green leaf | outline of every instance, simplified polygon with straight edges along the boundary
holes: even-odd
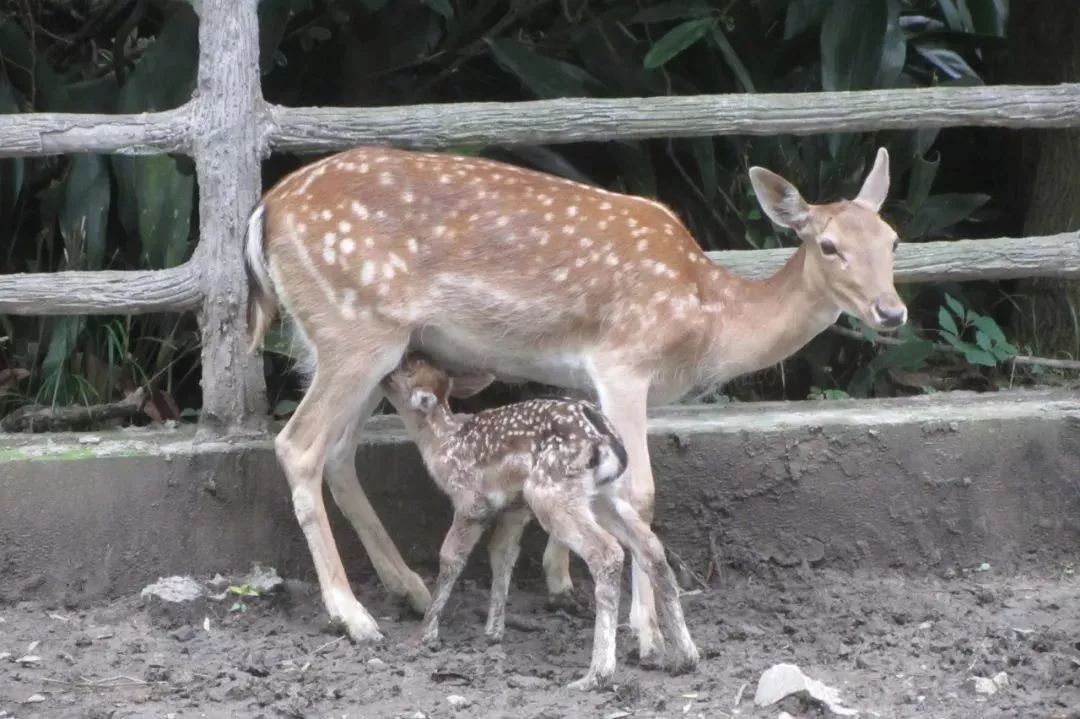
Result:
[[[785,16],[784,39],[788,40],[800,34],[810,28],[820,25],[830,6],[832,0],[790,0]]]
[[[454,13],[453,9],[448,0],[421,0],[422,4],[430,8],[443,17],[449,19],[453,17]]]
[[[694,157],[702,180],[702,191],[706,198],[711,201],[715,198],[718,187],[718,177],[714,141],[712,137],[703,137],[699,138],[692,138],[688,141],[693,150]]]
[[[748,70],[734,49],[721,27],[717,24],[712,27],[711,35],[713,42],[718,48],[742,89],[748,93],[757,92]]]
[[[1014,346],[1006,342],[994,344],[994,346],[990,348],[991,353],[1000,361],[1004,361],[1009,360],[1017,356],[1018,352]]]
[[[849,399],[852,397],[847,392],[837,389],[827,389],[822,392],[824,399],[829,400]]]
[[[232,585],[228,586],[226,591],[229,593],[244,597],[256,597],[260,596],[259,592],[248,585]]]
[[[915,159],[911,169],[907,197],[908,208],[913,214],[917,214],[927,199],[931,187],[940,165],[940,153],[935,152],[930,160],[919,154]]]
[[[135,197],[138,209],[137,213],[138,236],[141,240],[143,253],[150,267],[154,269],[165,269],[181,264],[187,255],[195,187],[194,176],[181,173],[175,160],[167,156],[138,157],[134,162]]]
[[[939,332],[940,336],[949,344],[960,352],[965,353],[973,349],[978,349],[975,346],[961,339],[956,335],[945,332]]]
[[[974,326],[986,334],[989,339],[996,343],[1006,343],[1006,338],[1004,333],[998,324],[990,317],[978,315],[970,321]]]
[[[995,367],[998,363],[996,358],[990,353],[982,349],[976,348],[968,348],[964,354],[966,359],[969,363],[982,366]]]
[[[955,336],[959,336],[959,331],[955,322],[952,316],[945,307],[939,308],[938,317],[939,324],[943,331],[944,331]]]
[[[908,223],[903,234],[912,239],[923,237],[946,229],[966,219],[990,200],[989,195],[976,193],[967,194],[957,193],[947,193],[928,197],[919,211]]]
[[[987,351],[991,350],[991,345],[992,343],[990,338],[983,330],[976,330],[976,343],[978,347]]]
[[[944,300],[949,309],[959,318],[962,319],[965,317],[965,311],[963,305],[949,294],[945,292]]]
[[[67,176],[64,181],[64,198],[59,217],[60,228],[68,258],[67,267],[71,269],[84,269],[97,270],[103,268],[106,242],[106,225],[110,201],[110,185],[106,161],[102,156],[81,154],[74,156]]]
[[[513,74],[538,97],[542,99],[565,97],[581,97],[590,95],[587,88],[598,86],[597,81],[583,69],[573,64],[545,57],[522,43],[506,38],[495,38],[486,41],[492,51],[494,59],[505,70]]]
[[[25,175],[25,160],[21,158],[0,159],[0,222],[11,223],[13,214],[18,203],[23,187]],[[15,114],[20,112],[20,105],[16,92],[9,82],[0,82],[0,115]]]
[[[976,33],[1004,37],[1006,32],[1006,21],[1008,9],[1008,0],[963,0],[971,18],[973,28]]]
[[[834,2],[823,21],[820,39],[822,86],[825,91],[842,91],[872,89],[879,77],[891,73],[895,60],[897,42],[903,42],[903,35],[891,30],[891,25],[897,22],[898,0],[872,0],[863,2]]]
[[[933,350],[933,343],[923,339],[916,339],[891,347],[872,361],[876,369],[880,370],[891,369],[900,369],[913,371],[921,368]]]
[[[702,17],[710,15],[713,11],[707,2],[700,0],[671,0],[640,11],[631,18],[630,23],[654,23]]]
[[[885,0],[887,7],[886,27],[882,44],[882,51],[879,69],[874,78],[874,87],[881,88],[893,87],[900,75],[905,63],[907,52],[907,39],[900,26],[899,21],[901,7],[900,0]]]
[[[297,14],[311,9],[312,5],[311,0],[260,0],[258,7],[260,50],[260,72],[265,75],[273,69],[275,54],[285,32],[289,21]]]
[[[941,73],[946,78],[952,80],[966,79],[972,81],[976,84],[983,84],[982,79],[979,75],[957,51],[947,47],[939,47],[926,43],[915,43],[915,51]]]
[[[648,69],[655,69],[663,66],[705,36],[714,27],[718,24],[718,20],[706,18],[684,22],[670,30],[656,42],[646,55],[643,62],[644,67]]]
[[[952,30],[966,32],[971,32],[973,29],[970,22],[970,16],[959,7],[955,0],[938,0],[938,4],[943,14],[947,26]]]

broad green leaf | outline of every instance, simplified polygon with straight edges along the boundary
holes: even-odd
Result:
[[[949,294],[945,292],[944,300],[949,309],[959,318],[963,319],[965,316],[965,311],[963,305]]]
[[[939,308],[938,317],[939,324],[943,331],[955,336],[959,336],[959,331],[953,317],[945,307]]]
[[[620,177],[624,182],[628,191],[632,194],[652,197],[656,197],[656,179],[654,166],[649,156],[645,145],[639,142],[626,141],[611,143],[610,150],[613,154],[616,163],[620,169]]]
[[[74,156],[64,183],[64,197],[59,216],[60,228],[68,258],[68,269],[103,269],[106,240],[106,225],[111,196],[108,171],[104,156],[80,154]]]
[[[17,205],[23,188],[25,173],[25,160],[21,158],[0,159],[0,222],[11,222],[14,211]],[[6,81],[0,79],[0,115],[15,114],[20,112],[20,105],[14,88]]]
[[[830,6],[832,0],[791,0],[786,11],[784,29],[784,39],[788,40],[798,35],[812,27],[820,25]]]
[[[49,62],[36,51],[33,44],[20,25],[13,19],[14,15],[0,12],[0,55],[4,60],[5,80],[10,79],[25,97],[33,99],[36,111],[72,112],[76,109],[69,106],[65,83],[62,77],[53,69]]]
[[[992,343],[990,337],[982,330],[976,330],[976,343],[979,348],[990,351]]]
[[[933,350],[933,343],[923,339],[916,339],[891,347],[872,361],[876,369],[880,370],[891,369],[899,369],[913,371],[921,368]]]
[[[270,72],[274,66],[274,57],[284,35],[289,20],[297,14],[311,9],[311,0],[260,0],[258,7],[260,50],[260,68],[262,75]]]
[[[822,86],[825,91],[842,91],[871,89],[882,70],[886,40],[889,30],[892,1],[871,0],[863,2],[834,2],[824,20],[820,37]]]
[[[986,334],[990,339],[996,343],[1007,343],[1006,338],[1000,326],[990,317],[979,315],[972,319],[971,323],[978,329]]]
[[[630,23],[653,23],[702,17],[710,15],[713,11],[708,2],[701,0],[673,0],[657,4],[652,7],[641,10],[633,16]]]
[[[134,164],[135,194],[138,211],[137,218],[138,232],[144,255],[150,267],[154,269],[164,269],[178,265],[184,260],[187,254],[195,186],[195,176],[182,174],[170,156],[153,156],[137,159]]]
[[[446,19],[452,18],[454,14],[453,8],[448,0],[421,0],[422,4],[430,8]]]
[[[587,89],[598,84],[587,72],[573,64],[549,58],[539,54],[524,44],[507,38],[498,38],[486,40],[497,63],[506,70],[514,75],[539,98],[544,99],[564,97],[581,97],[590,95]]]
[[[922,207],[927,198],[940,164],[940,154],[935,152],[930,160],[921,155],[916,157],[912,166],[910,173],[907,197],[908,208],[913,214],[917,214]]]
[[[748,70],[730,43],[722,28],[718,24],[713,26],[711,33],[712,40],[724,57],[726,62],[743,90],[748,93],[757,92]]]
[[[829,400],[849,399],[851,396],[845,391],[837,389],[827,389],[822,392],[824,399]]]
[[[45,377],[51,378],[52,384],[50,395],[45,398],[47,402],[51,403],[55,401],[66,402],[69,398],[61,396],[63,377],[66,364],[75,349],[78,338],[85,323],[85,318],[81,316],[60,317],[51,321],[51,330],[47,352],[42,364],[42,372]]]
[[[928,197],[918,212],[909,222],[903,235],[912,239],[927,236],[946,229],[964,220],[990,200],[989,195],[983,194],[946,193]]]
[[[646,55],[643,62],[644,67],[648,69],[655,69],[663,66],[705,36],[712,28],[717,26],[718,20],[705,18],[684,22],[669,31],[656,42]]]
[[[953,30],[958,31],[970,32],[973,29],[970,24],[970,17],[965,17],[965,13],[961,11],[955,0],[937,0],[948,27]]]
[[[969,363],[982,366],[995,367],[998,363],[996,358],[990,353],[982,349],[969,347],[964,354],[966,359]]]
[[[939,334],[949,345],[963,353],[964,353],[976,347],[954,335],[942,332]]]
[[[1018,353],[1016,348],[1012,345],[1006,342],[1007,343],[996,343],[990,350],[995,357],[1000,361],[1006,361],[1015,357]]]
[[[944,47],[936,47],[921,43],[915,45],[916,52],[943,74],[945,78],[952,80],[966,80],[971,81],[975,84],[982,84],[982,79],[978,74],[959,53],[952,49]]]
[[[706,198],[711,201],[715,198],[718,187],[717,163],[716,159],[714,141],[712,137],[701,137],[688,140],[693,150],[694,156],[702,182],[702,191]]]
[[[260,596],[259,592],[248,585],[231,585],[227,587],[227,592],[242,597],[256,597]]]
[[[975,33],[1004,37],[1006,32],[1006,22],[1008,10],[1008,0],[961,0],[962,4],[967,8]]]
[[[905,63],[907,51],[907,40],[899,24],[900,8],[900,0],[885,0],[887,7],[886,29],[882,43],[882,52],[878,71],[874,77],[874,87],[881,88],[894,87]]]

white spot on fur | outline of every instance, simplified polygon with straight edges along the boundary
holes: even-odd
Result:
[[[346,255],[350,255],[354,252],[356,247],[355,242],[352,238],[348,238],[341,239],[340,245],[340,249],[342,253]]]
[[[369,216],[369,212],[366,206],[357,201],[352,201],[351,206],[352,211],[355,216],[362,220],[366,220]]]
[[[567,279],[568,275],[568,270],[565,268],[559,268],[552,273],[552,277],[554,281],[559,282],[563,282]]]
[[[361,270],[361,281],[364,286],[370,285],[374,279],[375,271],[375,266],[373,262],[369,261],[365,261]]]
[[[418,253],[419,248],[416,238],[410,237],[407,241],[407,247],[410,253],[414,254]]]

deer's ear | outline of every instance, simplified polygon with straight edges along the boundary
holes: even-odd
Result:
[[[411,394],[409,400],[410,406],[414,409],[426,413],[430,412],[435,406],[437,402],[436,395],[427,390],[421,389],[414,389]]]
[[[810,208],[795,186],[780,176],[764,168],[755,166],[750,168],[749,174],[755,194],[766,215],[777,225],[798,231],[810,218]]]
[[[491,384],[495,379],[494,375],[486,373],[456,375],[451,378],[450,395],[459,398],[465,398],[470,397],[480,392]]]
[[[874,164],[854,202],[874,212],[878,212],[886,199],[890,185],[889,162],[889,156],[886,148],[882,147],[878,150]]]

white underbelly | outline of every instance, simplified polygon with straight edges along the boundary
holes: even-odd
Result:
[[[484,371],[495,375],[499,380],[509,382],[532,381],[570,389],[591,390],[593,386],[588,370],[588,357],[581,349],[569,348],[549,349],[540,345],[522,346],[511,337],[502,338],[478,337],[461,328],[454,328],[428,326],[413,332],[409,348],[426,353],[449,371]]]

